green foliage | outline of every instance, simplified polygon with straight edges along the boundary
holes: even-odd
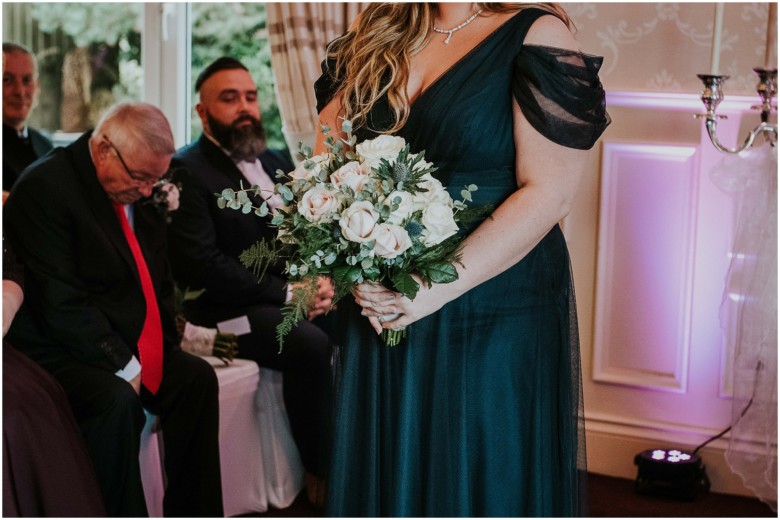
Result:
[[[261,280],[270,264],[278,257],[279,251],[276,242],[271,243],[261,240],[252,245],[239,256],[239,261],[246,267],[251,270],[258,280]]]
[[[60,3],[39,2],[31,5],[31,16],[38,21],[40,29],[46,32],[53,32],[59,28],[73,39],[76,45],[82,47],[97,43],[104,43],[111,46],[117,45],[121,39],[132,33],[141,34],[139,25],[143,19],[143,3],[78,3],[74,2]]]
[[[302,281],[302,283],[295,285],[293,289],[293,296],[290,302],[283,307],[282,312],[283,319],[277,327],[277,338],[279,345],[279,353],[281,353],[284,345],[284,338],[298,323],[307,318],[307,310],[314,301],[317,291],[317,277],[311,277]]]

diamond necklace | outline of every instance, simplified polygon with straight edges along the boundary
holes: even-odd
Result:
[[[435,32],[443,34],[448,34],[447,38],[444,40],[444,44],[448,44],[454,33],[463,28],[473,21],[477,16],[484,11],[481,9],[472,15],[466,20],[457,26],[453,28],[449,29],[441,29],[434,26],[433,29]]]

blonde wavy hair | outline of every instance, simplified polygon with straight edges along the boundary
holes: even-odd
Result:
[[[335,59],[334,80],[342,86],[338,95],[345,112],[345,117],[353,122],[354,129],[366,125],[369,112],[378,99],[386,94],[396,123],[385,132],[392,133],[403,127],[409,117],[410,103],[405,89],[409,76],[411,58],[426,46],[432,36],[437,7],[432,3],[373,3],[362,12],[353,28],[328,46],[327,53],[329,59]],[[476,9],[482,9],[486,13],[501,13],[518,11],[532,7],[544,10],[562,20],[570,28],[571,20],[562,7],[555,3],[475,3]]]

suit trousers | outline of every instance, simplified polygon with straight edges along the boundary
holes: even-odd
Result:
[[[252,332],[238,336],[238,357],[255,361],[260,366],[283,372],[283,396],[292,434],[298,448],[304,468],[315,475],[321,475],[326,467],[323,458],[331,416],[331,365],[332,347],[328,336],[324,330],[315,324],[318,320],[300,322],[285,338],[283,348],[280,353],[276,333],[276,325],[282,321],[281,307],[277,305],[260,304],[241,308],[209,308],[192,305],[192,302],[185,302],[185,314],[188,320],[197,325],[214,328],[218,322],[246,315]]]
[[[223,517],[218,438],[218,383],[212,367],[202,359],[177,349],[164,354],[162,383],[155,396],[142,387],[140,397],[129,384],[113,374],[75,360],[46,367],[65,389],[94,465],[109,516],[148,516],[141,482],[139,461],[140,437],[145,421],[144,408],[158,415],[161,421],[164,449],[164,465],[167,483],[163,504],[164,516],[198,516]]]

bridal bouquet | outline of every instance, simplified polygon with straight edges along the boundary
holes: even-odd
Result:
[[[461,237],[457,234],[468,222],[484,216],[489,208],[467,208],[477,185],[466,186],[461,192],[462,200],[454,200],[439,181],[431,175],[437,168],[425,160],[424,152],[414,153],[402,137],[385,135],[358,143],[351,133],[351,122],[344,121],[342,129],[348,138],[338,141],[329,136],[329,129],[323,126],[328,152],[313,156],[310,148],[300,146],[301,164],[291,173],[277,172],[282,181],[274,188],[287,204],[272,217],[272,224],[278,228],[278,244],[259,242],[241,255],[241,262],[261,277],[269,263],[277,258],[286,258],[286,273],[296,286],[291,303],[284,309],[284,318],[276,331],[281,347],[285,335],[304,317],[316,294],[316,281],[319,276],[330,276],[335,286],[334,303],[365,281],[377,282],[414,300],[420,286],[411,275],[416,274],[426,284],[451,282],[459,278],[454,263],[459,262]],[[270,213],[265,202],[256,208],[248,195],[260,195],[260,187],[238,190],[227,189],[218,195],[218,205],[262,216]],[[405,336],[405,330],[384,330],[383,337],[387,346],[397,345]]]

